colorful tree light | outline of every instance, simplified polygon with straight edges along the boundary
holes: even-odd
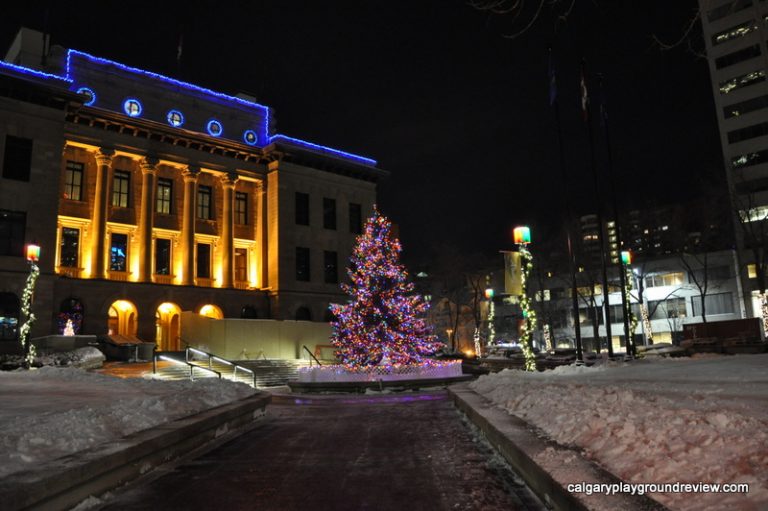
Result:
[[[23,351],[23,360],[22,364],[24,368],[29,368],[36,355],[35,347],[29,341],[29,334],[32,326],[36,319],[35,315],[31,312],[32,302],[36,281],[39,276],[40,272],[39,268],[36,263],[39,259],[40,251],[40,246],[33,244],[27,245],[27,259],[30,264],[30,273],[27,278],[22,296],[21,312],[26,319],[19,329],[19,336]]]
[[[428,363],[423,357],[435,353],[442,345],[432,333],[424,318],[429,305],[421,296],[413,293],[414,285],[407,280],[407,273],[399,261],[401,243],[391,234],[391,224],[375,207],[373,216],[367,220],[363,232],[357,239],[347,271],[351,284],[342,284],[341,289],[352,298],[346,305],[332,304],[330,308],[336,320],[332,321],[331,343],[337,348],[336,354],[347,369],[357,369],[370,366],[383,366],[389,368],[402,365]]]

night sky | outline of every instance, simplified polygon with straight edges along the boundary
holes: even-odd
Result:
[[[723,183],[722,159],[706,60],[683,48],[663,52],[652,43],[652,33],[669,42],[679,38],[698,5],[695,0],[633,2],[628,0],[578,1],[568,20],[560,23],[548,5],[533,28],[515,40],[502,37],[522,27],[505,17],[479,12],[464,2],[447,0],[314,2],[286,1],[161,3],[117,2],[30,2],[5,9],[0,22],[0,47],[6,50],[20,25],[51,32],[51,42],[232,94],[243,91],[276,110],[277,132],[377,159],[380,167],[391,172],[391,179],[380,186],[379,207],[399,226],[407,262],[427,261],[435,247],[449,245],[463,252],[477,251],[489,255],[510,246],[510,227],[520,223],[532,224],[534,238],[552,235],[562,216],[563,193],[568,191],[579,213],[595,212],[586,132],[579,110],[579,61],[586,59],[591,92],[595,90],[594,72],[605,75],[615,174],[623,184],[624,200],[635,206],[669,203],[697,195],[701,179]],[[549,105],[547,47],[554,50],[569,182],[562,183],[553,112]],[[602,173],[606,163],[601,126],[595,124],[597,162]],[[181,62],[176,59],[180,35],[184,35]],[[700,30],[694,33],[695,48],[702,49]]]

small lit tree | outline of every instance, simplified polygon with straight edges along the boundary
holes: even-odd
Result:
[[[336,319],[332,323],[331,343],[337,348],[336,354],[344,365],[350,368],[381,365],[388,366],[421,363],[424,356],[434,354],[442,345],[431,332],[424,318],[429,306],[420,295],[413,293],[414,285],[407,280],[407,273],[399,261],[401,243],[392,235],[390,222],[374,208],[374,215],[367,220],[364,231],[358,238],[351,257],[348,272],[351,284],[341,284],[342,289],[352,298],[346,305],[332,304],[331,309]]]

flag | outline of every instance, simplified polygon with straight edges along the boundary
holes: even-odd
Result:
[[[589,119],[589,97],[586,82],[586,76],[585,65],[582,60],[581,68],[580,87],[581,103],[581,107],[583,119],[586,123]]]
[[[556,74],[552,54],[551,47],[549,50],[549,66],[548,70],[549,92],[549,101],[551,107],[555,104],[557,97],[557,93]]]

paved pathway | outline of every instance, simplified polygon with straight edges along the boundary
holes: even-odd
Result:
[[[478,442],[451,403],[445,391],[368,396],[276,396],[268,410],[268,417],[252,430],[194,460],[182,464],[161,477],[118,495],[101,509],[116,510],[282,510],[341,510],[481,510],[485,511],[543,509],[483,442]]]

